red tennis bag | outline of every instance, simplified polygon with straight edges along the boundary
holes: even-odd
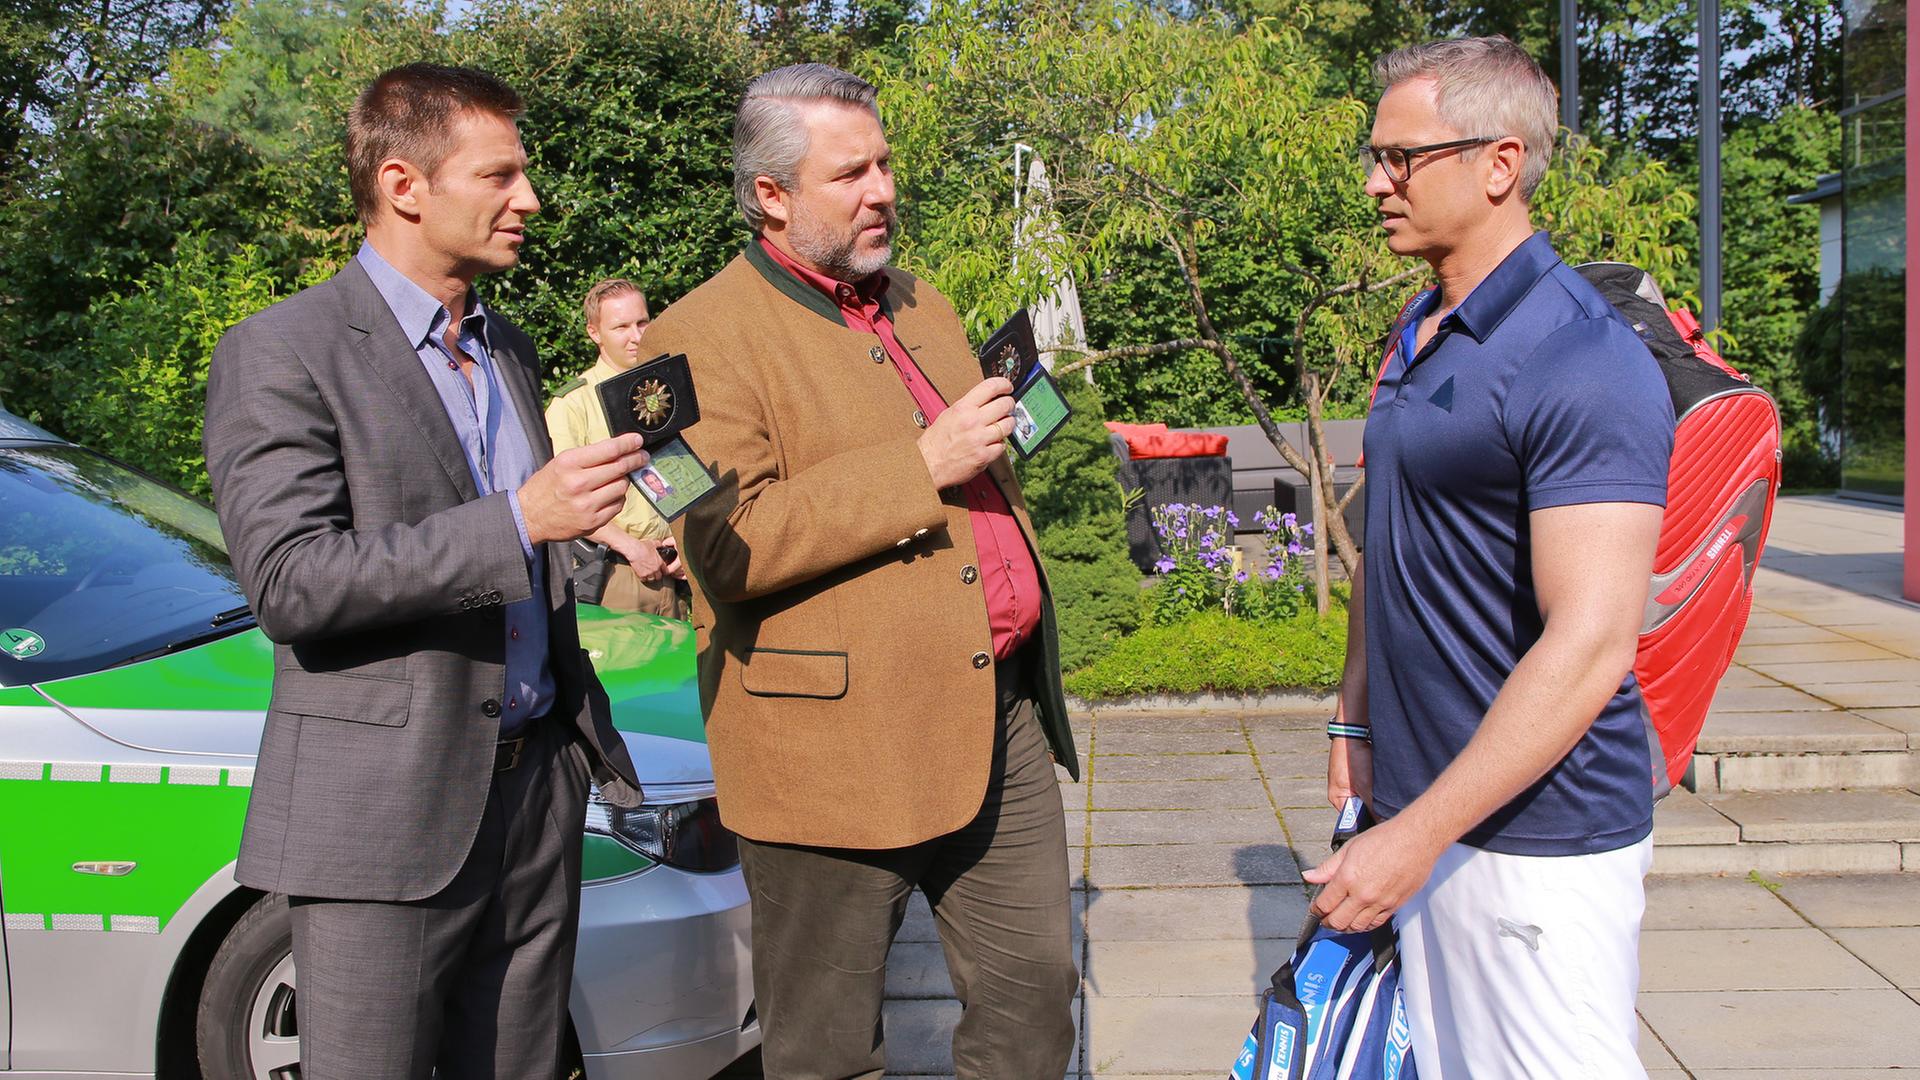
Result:
[[[1676,424],[1668,493],[1634,670],[1645,704],[1654,761],[1652,779],[1658,794],[1664,794],[1686,774],[1717,685],[1731,662],[1751,610],[1753,575],[1760,559],[1781,479],[1781,432],[1776,403],[1708,347],[1698,321],[1686,309],[1670,309],[1650,273],[1624,263],[1596,261],[1575,268],[1632,324],[1656,359],[1669,387]]]
[[[1718,683],[1730,665],[1751,610],[1753,573],[1759,562],[1781,480],[1781,432],[1776,402],[1710,349],[1698,321],[1685,309],[1670,308],[1650,273],[1626,263],[1595,262],[1574,267],[1632,324],[1655,358],[1669,388],[1676,425],[1665,508],[1634,668],[1644,702],[1650,749],[1650,777],[1657,797],[1664,796],[1686,774]],[[1389,366],[1417,296],[1403,308],[1390,333],[1380,378]]]

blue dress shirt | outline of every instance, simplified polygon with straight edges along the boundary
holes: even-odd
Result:
[[[356,256],[415,349],[442,402],[481,496],[505,491],[528,565],[532,589],[530,597],[505,608],[505,684],[500,717],[502,735],[510,735],[548,710],[556,695],[550,664],[545,560],[530,542],[517,492],[536,470],[531,443],[493,361],[488,340],[488,313],[472,292],[457,338],[458,349],[474,363],[471,380],[461,373],[458,360],[445,344],[444,335],[452,315],[442,303],[395,269],[366,243]]]

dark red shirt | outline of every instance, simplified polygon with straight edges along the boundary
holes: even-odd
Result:
[[[1030,638],[1038,623],[1041,597],[1039,570],[1004,493],[985,471],[961,486],[969,509],[977,553],[979,581],[983,588],[995,659],[1005,660]],[[855,286],[807,269],[763,237],[758,242],[777,264],[833,300],[850,329],[877,336],[902,380],[929,424],[948,406],[898,341],[892,322],[881,303],[890,281],[881,271]]]

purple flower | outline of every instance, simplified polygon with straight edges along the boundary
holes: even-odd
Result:
[[[1176,594],[1180,596],[1185,596],[1187,591],[1184,587],[1178,587],[1176,590]]]
[[[1244,583],[1248,580],[1249,576],[1245,569],[1235,573],[1234,580],[1238,583]]]
[[[1269,581],[1276,581],[1284,574],[1284,569],[1281,563],[1277,562],[1272,562],[1264,569],[1263,574]]]
[[[1186,539],[1188,535],[1188,530],[1183,527],[1176,529],[1174,535],[1180,539]]]
[[[1282,515],[1281,522],[1284,528],[1292,529],[1297,527],[1297,516],[1293,513],[1289,512]]]
[[[1301,527],[1302,534],[1309,537],[1314,535],[1314,524],[1310,522]]]
[[[1170,558],[1163,557],[1154,564],[1154,570],[1158,573],[1165,573],[1174,569],[1177,564]]]
[[[1236,527],[1240,524],[1240,520],[1235,513],[1229,510],[1225,515],[1228,526]]]
[[[1223,509],[1219,505],[1205,507],[1204,514],[1208,519],[1213,519],[1218,518]]]
[[[1303,548],[1301,544],[1296,541],[1290,542],[1287,546],[1287,554],[1296,556],[1302,554]]]

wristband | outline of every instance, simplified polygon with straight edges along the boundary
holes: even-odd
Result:
[[[1371,731],[1369,726],[1347,723],[1336,720],[1330,720],[1327,726],[1328,739],[1347,738],[1371,742]]]

